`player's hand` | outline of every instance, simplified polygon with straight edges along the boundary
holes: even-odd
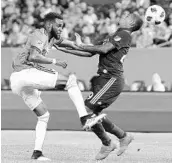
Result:
[[[56,59],[56,63],[55,64],[56,66],[60,66],[64,68],[68,67],[67,66],[67,65],[66,61],[64,61]]]
[[[81,40],[81,36],[77,33],[75,33],[76,41],[75,41],[77,46],[79,46],[83,44],[83,42]]]

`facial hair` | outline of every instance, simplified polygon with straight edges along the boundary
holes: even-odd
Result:
[[[54,38],[58,40],[59,38],[60,40],[60,35],[56,32],[55,31],[52,27],[52,29],[51,34]]]

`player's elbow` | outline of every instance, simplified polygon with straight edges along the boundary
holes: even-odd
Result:
[[[33,62],[34,62],[38,59],[38,55],[34,54],[30,54],[28,58],[28,61]]]

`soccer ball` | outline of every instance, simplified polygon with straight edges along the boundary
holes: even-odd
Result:
[[[165,19],[165,15],[166,15],[164,10],[161,6],[155,5],[151,5],[153,6],[149,6],[146,11],[145,16],[145,21],[152,24],[157,25],[161,24]]]

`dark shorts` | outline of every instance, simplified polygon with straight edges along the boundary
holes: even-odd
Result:
[[[92,92],[85,101],[85,105],[94,112],[97,113],[101,112],[102,110],[106,108],[110,105],[117,99],[119,95],[122,91],[124,86],[124,78],[122,77],[104,77],[103,75],[95,77],[92,81]]]

